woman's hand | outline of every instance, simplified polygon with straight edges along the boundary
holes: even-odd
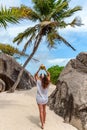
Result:
[[[39,79],[39,78],[38,74],[40,70],[40,66],[39,68],[35,74],[34,76],[35,80]]]
[[[46,67],[44,65],[44,69],[46,72]]]

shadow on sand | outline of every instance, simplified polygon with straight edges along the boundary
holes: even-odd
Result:
[[[39,122],[40,123],[39,117],[31,115],[27,117],[29,121],[30,120],[33,124],[36,124],[39,128],[40,126]]]

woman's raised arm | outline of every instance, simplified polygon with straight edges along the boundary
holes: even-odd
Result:
[[[37,79],[39,79],[38,73],[40,70],[40,66],[39,68],[35,74],[34,77],[37,82]]]

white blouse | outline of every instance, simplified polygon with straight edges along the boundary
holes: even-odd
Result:
[[[38,79],[37,82],[37,91],[36,100],[38,104],[47,104],[48,100],[48,88],[50,87],[45,88],[45,89],[42,87],[41,80]]]

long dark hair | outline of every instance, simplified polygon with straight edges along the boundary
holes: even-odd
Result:
[[[42,83],[42,86],[44,89],[47,88],[50,82],[48,79],[47,75],[45,73],[43,78],[42,76],[42,81],[41,79]]]

